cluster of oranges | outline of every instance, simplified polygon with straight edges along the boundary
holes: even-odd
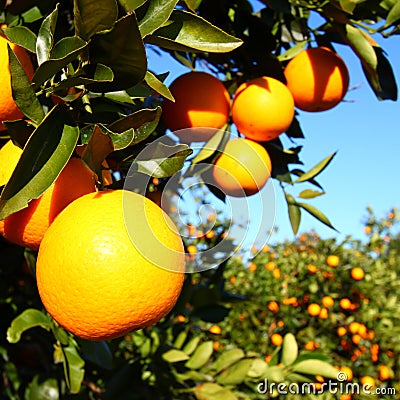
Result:
[[[231,103],[229,93],[219,79],[205,72],[190,72],[180,76],[171,84],[170,90],[176,101],[165,100],[163,106],[163,115],[166,125],[179,136],[194,142],[207,140],[219,129],[223,128],[228,122],[230,118],[244,138],[233,139],[228,142],[223,152],[215,162],[212,175],[217,186],[228,195],[239,197],[252,195],[264,187],[271,174],[272,167],[270,158],[262,143],[270,141],[287,131],[291,125],[295,114],[295,107],[308,112],[324,111],[335,107],[344,97],[348,89],[349,75],[346,65],[336,53],[325,47],[316,47],[302,51],[289,62],[284,70],[286,84],[270,76],[262,76],[245,82],[238,87]],[[189,135],[180,135],[179,130],[191,128]]]

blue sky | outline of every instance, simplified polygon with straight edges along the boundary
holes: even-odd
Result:
[[[317,178],[327,193],[323,196],[311,200],[310,203],[323,211],[340,233],[335,232],[304,213],[300,227],[300,232],[314,229],[323,237],[335,237],[342,238],[349,234],[358,238],[363,238],[363,220],[366,215],[366,206],[371,205],[378,216],[383,216],[391,207],[399,205],[400,189],[399,183],[400,157],[400,130],[397,118],[400,114],[399,102],[387,101],[378,101],[370,88],[362,71],[358,58],[347,47],[337,45],[336,50],[345,61],[350,71],[350,89],[343,102],[333,109],[325,112],[315,113],[299,112],[299,120],[306,138],[297,142],[304,146],[301,155],[305,169],[310,168],[332,152],[339,151],[329,167]],[[282,196],[280,188],[275,184],[276,193],[275,224],[279,230],[272,241],[293,238],[287,212],[286,204]],[[175,77],[189,71],[166,55],[161,59],[150,52],[149,66],[155,73],[172,72],[165,82],[169,85]],[[400,83],[400,54],[398,50],[399,38],[383,39],[377,35],[375,39],[386,52],[392,64],[396,78]],[[309,186],[305,185],[291,192],[295,194]]]

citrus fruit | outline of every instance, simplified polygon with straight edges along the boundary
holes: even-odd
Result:
[[[378,375],[380,380],[382,381],[389,380],[391,377],[391,373],[389,368],[385,365],[381,365],[379,366]]]
[[[272,168],[270,157],[265,149],[258,143],[242,138],[239,138],[228,141],[222,154],[218,157],[212,170],[212,175],[215,182],[219,189],[227,195],[238,197],[250,196],[256,193],[264,187],[270,176]]]
[[[343,366],[340,368],[340,372],[346,375],[342,377],[346,379],[341,379],[341,381],[345,380],[350,381],[353,379],[353,371],[347,366]]]
[[[361,324],[355,321],[354,321],[349,324],[349,330],[352,334],[356,334],[358,332],[360,325]]]
[[[337,267],[339,263],[340,260],[338,256],[336,255],[329,255],[326,260],[327,265],[331,267]]]
[[[310,303],[308,307],[308,314],[311,316],[318,316],[320,314],[321,310],[321,309],[320,305],[315,303]]]
[[[22,149],[15,145],[13,143],[11,140],[8,140],[0,150],[0,187],[6,184],[10,178],[17,164],[22,153]]]
[[[332,297],[328,296],[323,296],[321,301],[324,306],[324,307],[329,308],[333,306],[334,305],[334,301]]]
[[[230,97],[228,92],[220,80],[214,76],[205,72],[193,71],[180,76],[173,82],[169,88],[176,102],[165,99],[162,106],[164,122],[170,130],[175,131],[182,129],[193,128],[214,128],[218,129],[224,126],[228,121],[230,110]],[[212,129],[193,129],[190,133],[190,137],[191,141],[199,141],[206,140],[216,131]]]
[[[311,112],[324,111],[332,108],[342,101],[347,91],[349,83],[349,73],[345,63],[341,57],[326,47],[319,47],[315,48],[311,48],[302,51],[289,62],[284,71],[287,82],[287,86],[293,95],[296,107],[302,110]]]
[[[350,309],[352,304],[350,300],[351,299],[346,298],[342,298],[339,303],[339,304],[342,309],[346,310]]]
[[[264,76],[246,82],[239,86],[235,93],[232,105],[232,119],[240,133],[246,137],[258,141],[269,141],[274,139],[287,130],[291,124],[294,117],[294,101],[291,93],[283,83],[273,78]]]
[[[360,267],[353,267],[351,271],[351,276],[354,280],[359,281],[363,279],[365,275],[364,270]]]
[[[328,310],[325,308],[321,308],[321,310],[319,314],[319,318],[323,319],[327,319],[329,315]]]
[[[1,121],[22,119],[23,115],[14,101],[12,95],[11,76],[9,66],[9,61],[7,45],[9,45],[16,55],[20,62],[29,80],[31,80],[34,73],[34,69],[30,57],[25,49],[10,42],[3,36],[0,30],[0,85],[1,89],[0,100],[0,130],[4,130],[5,128]],[[6,28],[3,24],[0,28]]]
[[[184,277],[185,259],[182,241],[174,225],[166,213],[150,200],[139,194],[122,190],[110,190],[81,196],[62,211],[47,231],[40,246],[37,263],[37,282],[40,296],[46,309],[61,326],[79,337],[91,340],[106,340],[122,336],[130,332],[156,323],[170,311],[176,302],[181,291]]]
[[[277,333],[273,334],[272,334],[270,339],[272,344],[276,346],[281,346],[283,342],[283,339],[281,335]]]
[[[347,331],[345,327],[341,326],[342,327],[338,327],[337,330],[337,335],[340,337],[344,336],[345,334],[346,336]]]
[[[361,385],[366,389],[372,389],[375,385],[375,381],[373,377],[366,375],[367,376],[362,376],[360,382],[361,380]]]
[[[222,330],[221,330],[220,326],[216,325],[212,325],[209,329],[209,332],[217,335],[221,334]]]
[[[96,191],[96,181],[95,174],[86,167],[80,159],[75,158],[71,158],[66,165],[56,180],[45,192],[40,198],[31,200],[26,208],[22,209],[15,213],[10,215],[0,223],[0,234],[9,241],[16,244],[36,250],[38,249],[45,232],[58,214],[71,202],[82,195]],[[7,144],[7,148],[2,152],[0,149],[0,166],[6,165],[7,170],[12,165],[7,163],[14,161],[13,170],[18,161],[15,156],[23,151],[14,145],[14,149]],[[11,175],[12,171],[8,171],[7,175]]]

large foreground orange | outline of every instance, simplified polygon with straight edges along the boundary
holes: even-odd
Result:
[[[10,242],[26,247],[37,250],[46,231],[57,215],[70,203],[82,195],[96,191],[96,179],[95,174],[86,167],[80,159],[75,158],[71,158],[54,183],[40,198],[32,200],[27,207],[7,217],[4,221],[0,221],[0,234]],[[7,183],[20,157],[22,150],[16,146],[10,141],[0,151],[0,183],[3,184]]]
[[[228,92],[220,80],[214,76],[204,72],[193,71],[180,76],[171,84],[170,90],[175,99],[175,103],[166,99],[163,103],[163,117],[167,127],[173,131],[190,128],[200,128],[202,127],[219,129],[227,123],[230,111],[230,97]],[[196,130],[192,129],[192,141],[198,141],[207,140],[210,135],[216,131],[210,130]]]
[[[329,110],[342,101],[347,91],[349,83],[349,73],[345,63],[340,56],[329,49],[324,47],[318,47],[316,48],[310,48],[301,52],[290,61],[285,69],[284,73],[287,81],[287,85],[292,94],[295,101],[295,105],[300,109],[306,111],[313,112]]]
[[[138,194],[121,190],[111,190],[83,196],[72,203],[58,216],[46,233],[39,251],[37,263],[37,282],[40,296],[45,307],[55,320],[66,329],[79,337],[91,340],[104,340],[123,336],[129,332],[156,323],[170,311],[176,302],[181,291],[184,275],[185,261],[182,241],[169,217],[152,201]],[[139,239],[141,246],[137,247],[133,236],[149,236],[150,231],[157,239],[156,243],[153,237]],[[160,268],[158,263],[153,261],[160,256],[164,264],[171,269]],[[143,247],[147,244],[152,248],[147,249]]]
[[[6,129],[5,128],[1,121],[21,119],[23,115],[14,101],[12,95],[11,76],[9,66],[9,60],[7,46],[9,44],[19,60],[29,79],[32,79],[34,72],[33,66],[29,56],[26,50],[8,41],[0,32],[0,85],[1,89],[0,94],[0,130]],[[2,28],[5,28],[3,24]]]
[[[261,190],[267,182],[271,174],[272,167],[269,155],[265,148],[258,143],[247,139],[240,138],[229,141],[222,154],[218,157],[212,170],[212,176],[219,189],[227,195],[238,197],[250,196]]]
[[[232,119],[240,133],[250,139],[258,141],[269,141],[274,139],[287,130],[291,124],[294,117],[294,101],[292,95],[286,86],[282,82],[270,77],[263,76],[259,78],[251,80],[241,85],[235,93],[232,106]]]

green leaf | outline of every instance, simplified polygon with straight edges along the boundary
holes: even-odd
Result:
[[[95,34],[102,31],[109,30],[112,28],[116,21],[118,16],[118,8],[116,0],[104,0],[100,1],[92,0],[74,0],[74,13],[75,31],[76,35],[87,41]]]
[[[301,220],[301,210],[299,206],[296,203],[295,199],[290,195],[286,193],[285,194],[285,198],[287,202],[288,208],[289,217],[293,233],[294,233],[295,236],[298,232],[299,227]]]
[[[304,40],[297,43],[292,47],[288,49],[288,50],[281,54],[277,57],[279,61],[283,62],[291,59],[301,52],[304,49],[308,42],[307,40]]]
[[[135,160],[134,163],[136,165],[137,171],[154,177],[162,178],[171,176],[182,169],[186,159],[193,151],[186,145],[175,145],[171,146],[160,142],[154,142],[156,143],[145,148]]]
[[[50,57],[47,61],[45,61],[38,67],[32,80],[35,88],[41,85],[46,81],[55,75],[71,62],[76,59],[81,52],[88,46],[88,43],[75,36],[73,37],[65,37],[55,44]]]
[[[105,369],[110,370],[113,368],[113,355],[106,341],[100,341],[98,342],[80,339],[78,339],[78,344],[81,350],[84,359],[88,360]]]
[[[344,11],[350,14],[352,14],[357,5],[357,2],[350,0],[339,0],[340,6],[342,9]]]
[[[305,203],[298,203],[296,204],[305,210],[321,222],[327,226],[335,230],[336,230],[332,225],[331,223],[325,214],[315,207]]]
[[[298,354],[298,347],[295,336],[291,333],[287,333],[284,337],[282,347],[281,363],[285,366],[291,365],[297,358]]]
[[[4,34],[10,42],[14,43],[24,48],[33,53],[37,52],[36,51],[36,42],[37,38],[35,34],[31,30],[24,26],[18,26],[10,28],[3,28],[2,30]]]
[[[313,198],[318,197],[325,194],[325,192],[321,191],[317,191],[309,189],[307,189],[302,191],[301,191],[298,197],[301,198],[305,199],[309,199]]]
[[[305,174],[305,172],[299,169],[294,169],[290,171],[290,174],[292,174],[299,177]],[[322,191],[324,191],[323,187],[315,180],[313,179],[309,179],[307,182],[317,187]]]
[[[27,330],[34,327],[40,327],[50,332],[52,325],[52,321],[50,317],[42,312],[38,310],[34,309],[28,309],[24,311],[13,320],[10,326],[7,331],[7,338],[8,342],[13,343],[17,343],[20,339],[22,334]]]
[[[259,359],[255,358],[257,359],[254,359],[252,364],[249,370],[247,375],[251,378],[259,378],[264,376],[268,368],[268,364],[263,360]]]
[[[42,399],[51,400],[59,400],[60,396],[57,380],[54,378],[50,378],[39,382],[39,375],[35,375],[32,381],[29,383],[27,392],[29,392],[29,400],[44,400]]]
[[[172,363],[186,361],[190,358],[189,357],[185,352],[175,349],[171,349],[163,354],[162,357],[164,360],[170,363]]]
[[[28,202],[41,196],[48,187],[54,182],[72,154],[79,136],[79,131],[75,124],[71,119],[68,111],[65,106],[58,105],[49,112],[38,127],[34,131],[26,145],[19,161],[12,175],[3,190],[0,199],[0,220],[5,218],[9,215],[27,206]]]
[[[216,374],[227,368],[236,362],[240,360],[245,357],[244,351],[241,349],[235,348],[226,351],[220,355],[216,361],[211,365],[210,369],[215,370]]]
[[[400,17],[400,3],[398,0],[393,6],[389,12],[386,18],[386,21],[385,26],[387,27],[399,21]]]
[[[92,63],[98,63],[106,65],[111,68],[114,74],[114,80],[110,83],[94,84],[87,87],[94,92],[103,92],[123,90],[127,89],[135,85],[144,79],[147,69],[147,60],[143,42],[141,36],[135,14],[130,14],[117,21],[112,30],[104,33],[99,33],[93,36],[90,45],[90,58]]]
[[[146,2],[148,0],[118,0],[127,13],[134,11]]]
[[[54,36],[58,15],[58,4],[54,11],[48,16],[44,19],[42,23],[38,33],[38,37],[36,43],[36,51],[38,63],[39,65],[48,60],[54,45]]]
[[[274,382],[278,382],[276,383],[282,382],[286,379],[285,378],[284,372],[282,368],[277,366],[272,366],[267,369],[264,377],[269,381]]]
[[[183,352],[189,356],[194,352],[197,347],[200,340],[200,337],[198,336],[194,336],[194,337],[190,339],[188,343],[184,346],[183,351]]]
[[[209,360],[213,352],[213,341],[206,341],[199,345],[194,353],[190,358],[185,364],[186,367],[190,369],[199,369],[205,365]]]
[[[198,400],[238,400],[235,394],[230,390],[219,385],[215,383],[207,383],[209,382],[196,386],[194,390],[196,396]]]
[[[154,75],[151,72],[147,71],[145,77],[145,81],[149,87],[155,91],[156,92],[160,94],[165,98],[169,100],[174,101],[173,95],[171,93],[168,87],[162,82]]]
[[[189,9],[192,11],[194,11],[198,9],[202,1],[203,0],[184,0],[184,1]]]
[[[143,38],[148,35],[152,33],[162,25],[167,22],[178,0],[148,0],[147,4],[148,8],[143,18],[140,20],[139,25],[140,32]]]
[[[158,29],[153,34],[146,37],[147,42],[170,50],[181,51],[193,51],[225,53],[234,50],[242,44],[241,40],[230,35],[211,24],[199,16],[195,14],[179,10],[174,10],[167,25]]]
[[[302,374],[313,375],[320,375],[324,377],[332,379],[336,379],[338,372],[333,366],[326,362],[316,359],[308,359],[310,360],[301,361],[297,363],[292,366],[292,372],[298,372]]]
[[[237,362],[229,367],[220,374],[216,379],[217,383],[224,385],[239,385],[243,382],[247,375],[253,363],[253,359],[244,359]]]
[[[296,183],[307,181],[314,178],[322,172],[329,164],[332,160],[336,154],[336,152],[327,157],[312,168],[308,171],[299,177],[295,182]]]
[[[175,348],[177,349],[181,349],[186,340],[188,335],[188,331],[186,330],[184,330],[180,332],[175,340],[174,345]]]
[[[215,130],[215,132],[202,148],[198,154],[192,159],[192,164],[196,164],[211,159],[214,155],[216,156],[220,154],[217,154],[223,151],[227,143],[230,139],[230,133],[226,132],[224,128],[220,130]]]
[[[14,52],[8,44],[8,50],[9,62],[11,74],[12,96],[15,102],[24,115],[36,123],[39,124],[44,117],[44,111],[37,97],[23,68]]]
[[[84,65],[83,69],[85,76],[78,75],[79,71],[76,76],[72,76],[62,80],[56,89],[70,88],[70,87],[82,85],[88,85],[96,83],[108,82],[112,82],[114,78],[114,75],[110,67],[100,64],[95,65]]]
[[[67,385],[71,393],[74,394],[79,393],[84,376],[84,368],[85,362],[80,356],[78,352],[77,347],[75,343],[71,337],[70,340],[70,344],[66,347],[62,347],[62,351],[64,356],[63,364],[64,368],[64,373]]]

